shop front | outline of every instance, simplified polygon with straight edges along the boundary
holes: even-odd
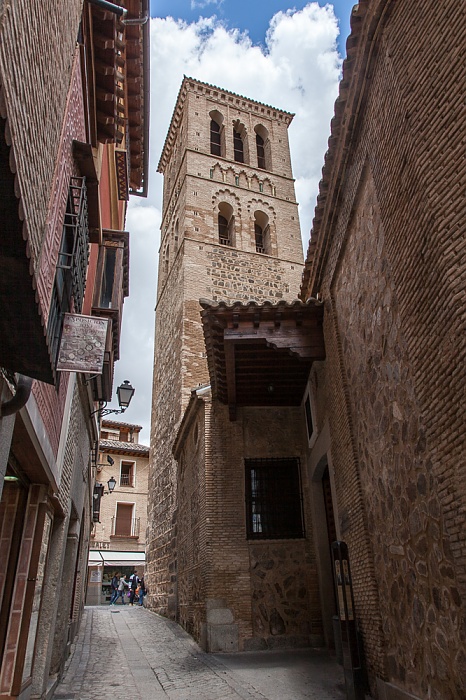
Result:
[[[111,579],[116,572],[121,576],[125,576],[127,580],[135,570],[139,577],[143,576],[145,565],[145,552],[123,551],[97,550],[91,550],[89,553],[88,566],[88,584],[86,600],[86,605],[102,605],[109,604],[111,596]]]

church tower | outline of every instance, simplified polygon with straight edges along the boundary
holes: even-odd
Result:
[[[151,609],[179,620],[209,650],[245,648],[241,640],[255,636],[246,597],[235,611],[220,581],[231,576],[216,554],[215,531],[217,521],[225,526],[226,511],[233,506],[229,494],[215,495],[211,480],[225,479],[231,448],[241,464],[231,484],[244,492],[243,462],[245,446],[243,431],[246,414],[221,407],[214,408],[205,333],[201,311],[206,304],[256,309],[253,327],[258,327],[258,309],[284,308],[297,299],[303,266],[303,254],[287,131],[294,115],[188,77],[184,77],[159,164],[159,171],[165,175],[157,295],[151,443],[147,569]],[[236,592],[250,591],[249,569],[250,553],[244,549],[244,522],[238,523],[238,537],[243,540],[243,551],[235,565],[241,579]],[[209,625],[209,616],[223,621],[220,643]],[[214,474],[205,466],[211,463],[215,452]],[[289,456],[290,447],[281,447],[282,455]],[[239,549],[230,542],[233,552]]]

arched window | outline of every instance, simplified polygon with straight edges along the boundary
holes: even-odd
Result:
[[[264,139],[260,135],[256,133],[256,144],[257,152],[258,168],[266,169],[265,150],[264,145]]]
[[[268,130],[262,125],[260,124],[255,126],[254,130],[256,134],[256,146],[257,162],[258,168],[266,170],[272,170],[271,155],[271,145]]]
[[[219,242],[221,245],[232,246],[234,245],[234,219],[232,206],[227,203],[223,202],[219,204],[218,223],[218,230]]]
[[[225,153],[223,131],[223,115],[216,110],[212,110],[209,114],[211,118],[210,127],[210,153],[217,156],[224,157]]]
[[[256,211],[254,215],[254,224],[255,244],[256,252],[266,254],[270,254],[270,235],[269,218],[263,211]]]
[[[240,163],[244,163],[244,145],[242,137],[239,131],[235,127],[233,130],[234,160]]]
[[[220,126],[213,120],[211,120],[210,127],[210,151],[212,155],[216,155],[221,156],[221,141]]]

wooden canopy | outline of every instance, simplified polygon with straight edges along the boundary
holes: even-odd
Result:
[[[325,360],[325,353],[322,324],[324,305],[312,299],[305,303],[298,300],[291,302],[281,301],[276,304],[265,302],[261,304],[251,301],[246,303],[236,302],[230,305],[224,302],[217,303],[200,299],[203,327],[213,396],[230,407],[230,419],[235,420],[237,406],[295,406],[301,403],[312,364],[316,360]]]

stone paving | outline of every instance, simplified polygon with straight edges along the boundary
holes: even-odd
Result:
[[[345,696],[342,669],[326,652],[319,650],[287,650],[214,655],[204,653],[186,632],[176,624],[142,607],[119,606],[85,607],[79,634],[72,653],[67,663],[64,675],[53,696],[54,700],[90,700],[103,694],[111,700],[227,700],[239,698],[246,700],[344,700]]]

